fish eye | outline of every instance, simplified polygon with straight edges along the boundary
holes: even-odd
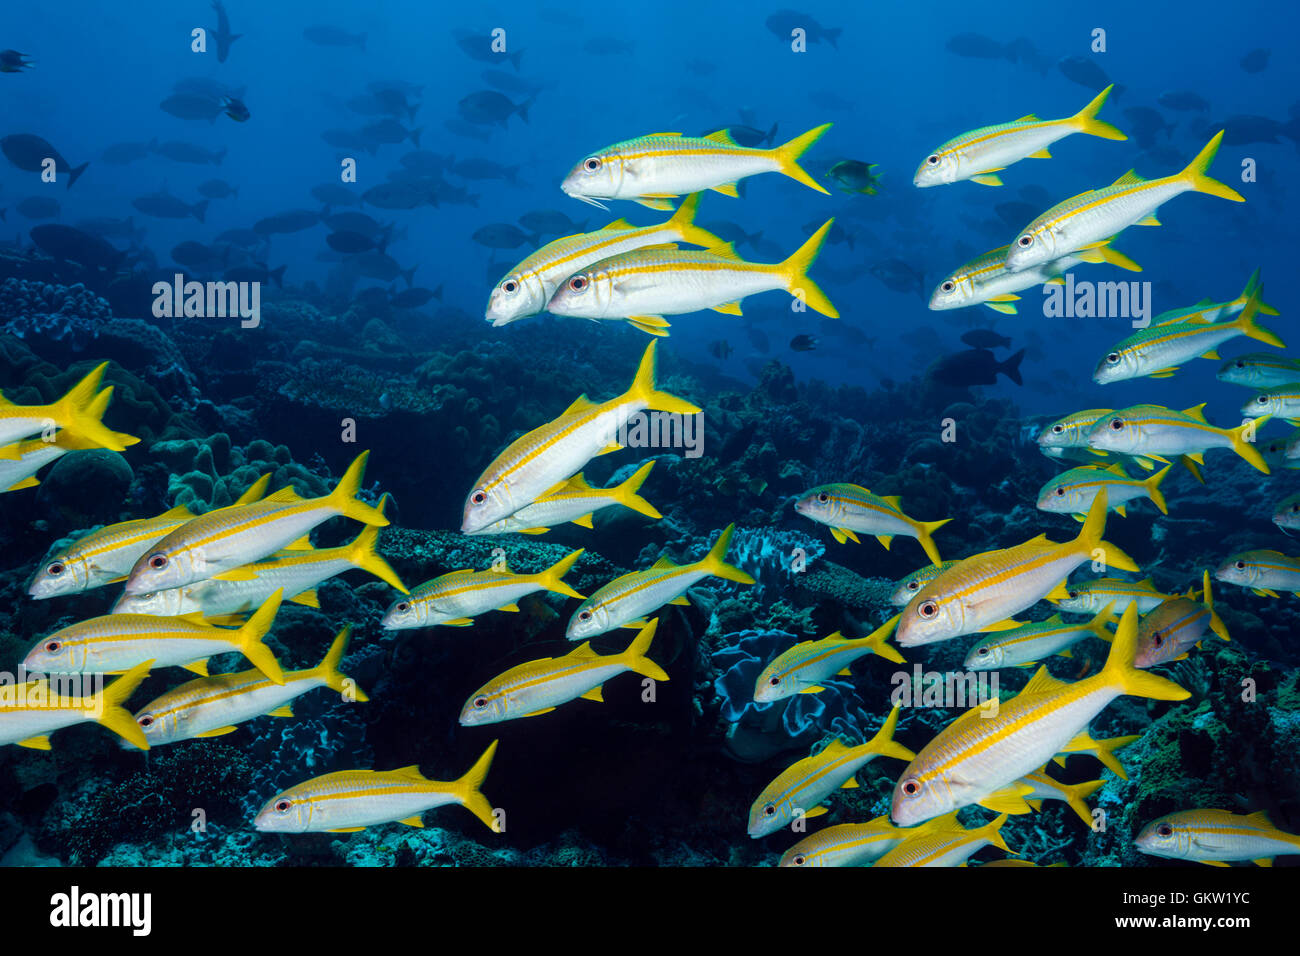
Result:
[[[1026,234],[1020,237],[1017,241],[1017,245],[1022,248],[1027,248],[1034,242],[1032,235]]]
[[[1113,430],[1122,430],[1124,427],[1124,419],[1116,418],[1111,420],[1110,427]]]
[[[1263,405],[1268,405],[1268,395],[1260,395],[1256,400],[1258,404]]]
[[[920,589],[921,583],[918,581],[907,582],[906,588],[911,591],[916,591]]]
[[[58,652],[62,646],[61,642],[55,640],[47,642],[44,647],[45,651],[52,653]]]
[[[569,289],[574,292],[581,292],[588,286],[588,281],[585,276],[577,275],[571,278],[568,283]]]
[[[154,718],[150,715],[145,714],[138,718],[138,723],[141,728],[148,728],[153,724]]]
[[[938,154],[933,154],[926,158],[927,164],[932,166],[938,164],[940,160]]]
[[[829,494],[825,492],[818,493],[817,500],[822,503],[825,503],[829,501]]]
[[[514,279],[502,283],[501,289],[507,294],[514,294],[518,289],[518,284]]]
[[[990,653],[990,649],[986,646],[982,646],[977,649],[976,653],[981,656],[986,656]]]
[[[792,858],[792,863],[797,866],[801,866],[805,864],[806,860],[806,856],[800,855]]]
[[[773,676],[769,681],[769,686],[779,686],[780,680],[778,676]]]
[[[1239,369],[1244,369],[1245,365],[1243,361],[1239,360],[1235,363],[1235,367]]]
[[[59,562],[54,562],[47,567],[47,573],[52,576],[57,576],[63,573],[65,566]]]
[[[949,280],[942,283],[940,287],[941,291],[946,292],[952,292],[955,288],[955,283]]]
[[[1056,434],[1060,434],[1064,432],[1064,426],[1060,424],[1056,424],[1052,426],[1052,432]]]
[[[409,610],[411,605],[407,601],[398,602],[395,606],[395,610],[402,612]]]
[[[1162,823],[1156,829],[1156,834],[1162,837],[1168,837],[1173,834],[1173,830],[1172,826],[1166,823]]]
[[[1240,561],[1235,562],[1235,568],[1238,570],[1243,570],[1247,567],[1244,561],[1238,560]]]
[[[1115,352],[1110,352],[1106,357],[1107,363],[1111,364],[1115,364],[1120,361],[1120,357],[1119,353]]]
[[[583,166],[584,169],[589,172],[594,172],[600,169],[602,165],[602,160],[598,157],[590,157],[584,161]]]
[[[158,570],[165,568],[168,563],[168,557],[164,554],[158,553],[151,556],[148,563],[149,567],[153,569]]]
[[[274,809],[280,813],[284,813],[291,809],[292,803],[288,800],[282,799],[276,803]]]
[[[473,700],[473,706],[478,709],[481,709],[486,707],[488,703],[488,699],[484,696],[479,696]]]
[[[916,796],[922,789],[920,781],[913,778],[902,781],[901,788],[902,793],[907,796]]]
[[[769,804],[764,807],[762,811],[764,815],[770,817],[776,815],[776,808],[773,804]]]
[[[476,490],[471,497],[471,501],[473,504],[480,505],[486,501],[486,496],[485,492],[481,490]]]
[[[1055,491],[1056,496],[1061,497],[1065,496],[1065,491],[1063,487],[1058,487]]]
[[[592,615],[589,610],[583,610],[578,613],[578,619],[582,621],[586,621],[590,619]]]
[[[936,616],[939,608],[937,602],[932,600],[925,602],[918,607],[918,612],[923,619],[930,619]]]
[[[1152,634],[1154,645],[1158,648],[1164,645],[1165,636],[1161,632],[1157,631]]]

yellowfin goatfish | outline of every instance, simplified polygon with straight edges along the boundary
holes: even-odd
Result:
[[[104,362],[90,372],[61,398],[49,405],[22,406],[13,404],[0,395],[0,446],[7,446],[21,439],[40,433],[50,426],[75,429],[83,438],[99,447],[114,451],[123,451],[125,447],[120,435],[111,431],[100,421],[104,410],[95,403],[100,399],[99,384],[109,362]],[[10,457],[0,450],[0,458]]]
[[[1275,507],[1272,519],[1277,526],[1284,530],[1300,530],[1300,494],[1286,497]]]
[[[795,502],[794,510],[816,522],[829,526],[836,541],[843,543],[850,539],[858,542],[857,533],[873,535],[887,550],[894,536],[899,535],[916,538],[932,562],[939,565],[942,561],[931,537],[933,532],[953,519],[922,522],[902,513],[900,496],[881,497],[858,485],[847,483],[836,483],[819,486],[808,491]]]
[[[1198,809],[1170,814],[1146,825],[1133,843],[1141,852],[1160,857],[1193,861],[1221,867],[1227,866],[1229,862],[1250,860],[1261,866],[1271,866],[1273,857],[1280,855],[1300,855],[1300,836],[1284,832],[1272,824],[1265,811],[1241,815],[1218,809]]]
[[[783,854],[779,863],[780,867],[849,867],[866,865],[879,858],[915,832],[893,826],[885,815],[862,824],[844,824],[824,828],[806,837]]]
[[[1009,816],[1005,812],[982,827],[967,829],[959,825],[955,812],[920,828],[920,832],[906,839],[875,862],[873,867],[956,867],[962,865],[977,852],[987,846],[992,845],[1008,853],[1012,852],[999,832]]]
[[[550,493],[557,492],[595,456],[617,449],[618,434],[632,416],[646,408],[685,415],[696,415],[701,409],[677,397],[654,389],[655,343],[651,342],[643,355],[634,380],[626,394],[597,405],[580,396],[560,417],[521,436],[509,445],[478,478],[465,503],[461,531],[474,534]]]
[[[1183,321],[1151,326],[1137,331],[1113,347],[1098,363],[1092,379],[1100,385],[1142,377],[1163,378],[1172,376],[1183,362],[1199,357],[1219,360],[1218,346],[1238,336],[1246,336],[1282,349],[1286,345],[1272,332],[1255,322],[1258,311],[1258,298],[1254,295],[1235,319],[1207,324],[1195,321]]]
[[[1044,665],[1013,700],[1002,702],[994,716],[978,705],[956,719],[927,744],[904,772],[894,788],[890,815],[896,824],[909,826],[975,803],[997,812],[1027,813],[1024,786],[1016,783],[1059,753],[1112,701],[1123,694],[1163,700],[1184,700],[1191,694],[1171,681],[1134,667],[1137,639],[1137,611],[1131,606],[1123,615],[1104,668],[1091,677],[1068,684],[1052,678]]]
[[[404,593],[408,590],[393,570],[376,550],[379,529],[372,525],[366,527],[352,543],[335,548],[279,552],[273,559],[242,566],[252,576],[238,579],[209,579],[176,588],[142,594],[123,594],[111,609],[112,614],[130,613],[175,616],[198,614],[209,619],[244,614],[261,604],[272,593],[280,589],[287,601],[314,607],[320,607],[316,589],[324,581],[351,569],[365,570]]]
[[[1088,409],[1067,415],[1044,427],[1037,437],[1038,444],[1044,448],[1088,448],[1088,435],[1101,418],[1112,413],[1114,409]]]
[[[84,591],[124,580],[137,560],[152,545],[197,516],[184,506],[178,506],[153,518],[126,521],[103,527],[76,540],[51,556],[34,577],[29,589],[29,596],[39,599]],[[244,504],[260,499],[270,479],[269,473],[259,478],[235,504]]]
[[[349,466],[333,492],[318,498],[302,499],[290,485],[257,502],[210,512],[182,525],[142,554],[133,567],[124,588],[129,595],[169,589],[209,578],[225,580],[251,580],[254,574],[242,566],[266,557],[307,536],[312,529],[335,516],[344,516],[370,525],[385,526],[390,523],[379,510],[355,497],[359,490],[369,452],[362,452]]]
[[[747,176],[777,171],[823,193],[829,193],[799,165],[798,160],[833,124],[823,124],[774,149],[742,147],[731,138],[727,130],[720,130],[705,137],[690,137],[675,133],[652,134],[620,142],[588,155],[570,170],[560,188],[571,197],[605,209],[599,200],[630,199],[654,209],[672,208],[668,200],[684,194],[711,189],[733,197],[737,196],[736,183]]]
[[[1289,384],[1273,388],[1253,398],[1241,406],[1242,414],[1248,416],[1260,416],[1265,414],[1286,419],[1293,424],[1300,424],[1300,383],[1289,383]],[[1,469],[5,463],[0,463]]]
[[[1214,575],[1217,580],[1251,589],[1259,596],[1279,597],[1278,591],[1300,592],[1300,558],[1289,556],[1274,550],[1253,550],[1235,554],[1226,559],[1216,570]]]
[[[207,677],[207,659],[214,655],[237,651],[276,684],[284,684],[283,673],[272,652],[262,641],[272,624],[281,602],[281,594],[277,591],[238,630],[216,627],[190,619],[131,614],[101,616],[68,626],[46,637],[27,654],[23,664],[31,672],[62,674],[125,672],[144,660],[152,660],[157,667],[180,666]]]
[[[807,274],[835,220],[829,220],[786,260],[774,264],[747,262],[739,257],[729,243],[704,250],[640,249],[604,259],[570,276],[557,290],[546,307],[551,314],[596,319],[624,320],[645,333],[664,337],[669,324],[663,317],[709,309],[727,314],[742,315],[740,301],[748,296],[771,290],[785,290],[818,312],[832,318],[840,317],[832,303]]]
[[[0,685],[0,745],[13,743],[32,749],[47,750],[51,747],[48,735],[62,728],[85,722],[98,722],[137,747],[148,749],[148,741],[124,705],[133,692],[148,675],[153,662],[145,660],[90,697],[62,692],[67,689],[42,678],[20,684]]]
[[[1094,614],[1111,604],[1113,612],[1120,613],[1131,604],[1136,604],[1140,614],[1145,614],[1173,596],[1157,590],[1150,578],[1135,582],[1114,578],[1099,578],[1066,585],[1062,592],[1052,595],[1047,599],[1059,609],[1073,613]]]
[[[705,247],[720,246],[724,241],[693,223],[698,204],[699,193],[688,196],[669,220],[657,225],[638,228],[621,219],[612,222],[598,231],[567,236],[555,240],[542,247],[519,263],[497,283],[490,296],[485,318],[497,327],[543,312],[559,285],[570,276],[603,259],[646,246],[656,246],[679,241]]]
[[[895,706],[873,738],[862,745],[850,746],[836,738],[820,751],[793,764],[766,786],[751,807],[748,820],[748,836],[757,839],[789,826],[794,820],[818,816],[829,811],[824,802],[838,789],[857,788],[856,773],[879,755],[910,761],[915,755],[893,739],[901,707]]]
[[[1164,514],[1168,514],[1167,504],[1159,486],[1173,466],[1169,465],[1145,479],[1130,478],[1119,464],[1110,467],[1088,466],[1074,468],[1048,481],[1039,492],[1036,506],[1045,512],[1080,516],[1085,515],[1096,495],[1102,488],[1106,489],[1110,508],[1125,517],[1128,502],[1144,498],[1148,499]]]
[[[1135,667],[1148,668],[1184,658],[1192,647],[1197,646],[1209,630],[1225,641],[1231,641],[1227,629],[1215,610],[1210,584],[1209,571],[1203,573],[1203,603],[1193,599],[1194,590],[1185,596],[1175,597],[1162,603],[1143,618],[1139,627]]]
[[[1108,243],[1014,272],[1005,267],[1009,246],[1002,246],[972,260],[944,278],[935,288],[929,301],[930,310],[949,310],[982,304],[995,311],[1005,314],[1017,314],[1017,308],[1013,303],[1020,300],[1019,292],[1044,284],[1059,284],[1067,271],[1082,263],[1108,263],[1129,271],[1138,272],[1143,271],[1138,264]]]
[[[1248,421],[1237,427],[1225,429],[1211,426],[1204,417],[1202,404],[1180,411],[1156,405],[1138,405],[1119,410],[1101,418],[1089,433],[1088,445],[1095,450],[1135,455],[1166,462],[1166,455],[1178,455],[1202,465],[1205,451],[1217,448],[1229,448],[1261,472],[1268,474],[1271,470],[1252,443],[1256,432],[1271,416],[1267,415]]]
[[[978,128],[945,142],[922,161],[914,175],[914,185],[924,188],[967,180],[990,186],[1002,186],[1001,178],[993,174],[1026,158],[1051,159],[1048,146],[1074,133],[1082,133],[1111,140],[1126,140],[1127,136],[1112,125],[1096,118],[1113,87],[1108,86],[1075,115],[1061,119],[1043,121],[1031,113],[1009,123]]]
[[[888,638],[897,623],[897,614],[868,636],[858,639],[849,639],[836,632],[823,639],[798,643],[782,653],[764,668],[756,679],[753,698],[757,702],[771,702],[803,693],[816,693],[824,690],[823,683],[834,676],[851,676],[850,666],[852,662],[869,654],[876,654],[900,664],[905,663],[904,657],[888,644]]]
[[[1155,316],[1152,322],[1159,325],[1188,321],[1204,323],[1216,323],[1240,313],[1252,297],[1257,299],[1259,313],[1274,316],[1280,314],[1276,308],[1262,301],[1262,284],[1260,280],[1260,272],[1257,268],[1248,281],[1242,292],[1237,298],[1224,302],[1216,302],[1207,298],[1192,306],[1166,311]]]
[[[472,694],[462,709],[459,720],[462,726],[476,726],[543,714],[578,698],[603,702],[603,684],[612,678],[629,671],[657,681],[668,681],[668,675],[646,655],[657,627],[657,618],[642,628],[624,652],[599,656],[586,641],[564,657],[539,659],[516,666],[495,677]]]
[[[626,574],[601,587],[574,612],[565,631],[568,640],[584,640],[618,628],[643,627],[648,615],[667,604],[687,605],[686,591],[707,577],[712,576],[744,584],[754,584],[754,578],[742,570],[726,563],[725,559],[735,526],[729,524],[706,555],[698,562],[678,565],[666,557],[661,558],[649,569]]]
[[[891,603],[896,606],[904,606],[927,584],[940,574],[957,564],[958,560],[950,560],[937,564],[933,564],[915,571],[901,579],[896,583],[894,592],[891,596]]]
[[[491,535],[514,532],[528,534],[543,534],[553,526],[569,522],[591,529],[593,513],[619,505],[656,520],[662,518],[661,514],[649,501],[637,494],[654,464],[652,460],[642,466],[624,482],[612,488],[593,488],[580,472],[556,491],[547,494],[509,516],[472,534]]]
[[[38,438],[21,441],[6,447],[4,451],[12,453],[13,457],[0,454],[0,493],[38,486],[41,482],[35,476],[41,469],[69,452],[102,448],[101,444],[84,436],[79,430],[79,424],[60,430],[49,440]],[[130,445],[137,443],[140,439],[123,433],[110,432],[119,444]],[[106,407],[112,388],[103,391],[97,400],[99,407]]]
[[[1070,785],[1061,783],[1048,776],[1044,769],[1023,777],[1021,782],[1027,784],[1033,788],[1032,792],[1022,795],[1026,802],[1037,811],[1043,800],[1059,800],[1065,802],[1088,827],[1092,827],[1094,819],[1085,799],[1104,785],[1105,781],[1101,779]]]
[[[1065,623],[1060,614],[1053,615],[1045,621],[1029,623],[977,643],[966,656],[964,667],[973,670],[991,670],[1010,666],[1026,667],[1043,659],[1055,655],[1071,657],[1070,646],[1089,636],[1094,636],[1109,642],[1113,636],[1106,626],[1117,621],[1108,605],[1090,621],[1079,623]]]
[[[1118,547],[1102,539],[1108,503],[1104,488],[1097,493],[1077,539],[1062,543],[1051,542],[1044,534],[1011,548],[991,551],[967,558],[928,583],[903,610],[895,641],[903,647],[932,643],[979,631],[1003,630],[1020,624],[1009,619],[1051,593],[1060,591],[1069,574],[1082,564],[1096,559],[1095,551],[1099,549],[1109,567],[1137,572],[1137,565]]]
[[[447,782],[429,780],[421,774],[418,765],[390,771],[354,770],[327,774],[294,786],[270,800],[254,818],[254,827],[261,832],[295,833],[312,832],[356,832],[371,826],[394,822],[422,828],[422,814],[428,810],[453,803],[462,805],[495,832],[499,832],[499,825],[490,802],[480,791],[497,749],[497,741],[493,741],[472,768],[459,780]]]
[[[1285,386],[1300,381],[1300,360],[1287,358],[1270,353],[1251,353],[1225,361],[1216,374],[1217,380],[1254,389],[1264,389]]]
[[[321,663],[315,668],[285,672],[283,684],[272,683],[257,669],[194,679],[167,692],[136,712],[135,720],[152,747],[190,739],[220,736],[235,731],[237,725],[261,716],[292,717],[291,701],[317,688],[327,687],[354,701],[368,701],[368,696],[338,669],[350,639],[350,627],[345,627],[336,637]]]
[[[381,623],[385,629],[407,629],[431,627],[440,625],[470,626],[476,616],[494,610],[517,612],[519,600],[528,595],[544,590],[580,599],[584,597],[562,580],[583,552],[582,548],[571,553],[546,570],[536,574],[515,574],[504,562],[483,572],[467,569],[448,573],[420,585],[388,608]]]
[[[1131,171],[1109,186],[1083,193],[1053,207],[1029,224],[1012,244],[1007,257],[1007,267],[1017,271],[1107,241],[1131,225],[1160,225],[1154,214],[1161,205],[1184,192],[1195,191],[1239,202],[1246,200],[1236,191],[1206,174],[1218,150],[1223,134],[1220,130],[1180,174],[1146,181]]]

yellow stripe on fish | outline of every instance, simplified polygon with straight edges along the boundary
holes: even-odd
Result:
[[[913,833],[909,829],[894,827],[884,815],[862,824],[844,824],[824,828],[806,837],[784,853],[778,865],[782,867],[841,867],[860,866],[870,863],[892,849]]]
[[[901,498],[897,496],[876,496],[866,488],[850,483],[833,483],[812,488],[794,503],[795,511],[816,522],[829,526],[836,541],[843,543],[850,539],[858,542],[857,533],[872,534],[888,550],[893,537],[899,535],[916,538],[935,565],[943,563],[932,538],[932,533],[953,519],[922,522],[901,512]]]
[[[850,666],[852,662],[869,654],[876,654],[896,663],[905,663],[904,657],[888,644],[888,638],[899,620],[896,614],[869,635],[859,639],[849,639],[836,632],[820,640],[800,642],[779,655],[762,670],[756,679],[753,695],[755,702],[768,703],[803,693],[817,693],[824,690],[823,683],[835,676],[851,676]]]
[[[1215,571],[1215,579],[1251,589],[1259,596],[1279,597],[1277,591],[1300,592],[1300,557],[1293,557],[1274,550],[1261,549],[1236,553],[1225,559]]]
[[[1263,811],[1245,815],[1218,809],[1196,809],[1169,814],[1145,826],[1133,843],[1142,853],[1167,858],[1194,861],[1213,866],[1227,866],[1229,862],[1253,860],[1259,866],[1271,866],[1273,857],[1280,855],[1300,855],[1300,835],[1285,832],[1277,828]]]
[[[508,533],[541,534],[550,530],[551,526],[570,522],[591,529],[594,512],[620,505],[654,520],[662,519],[662,514],[648,501],[638,493],[654,464],[653,459],[642,466],[624,482],[612,488],[594,488],[585,479],[582,473],[577,474],[556,491],[544,495],[535,502],[520,509],[510,516],[472,533],[476,535],[490,535]]]
[[[62,728],[85,722],[98,722],[129,743],[147,751],[149,743],[125,705],[132,693],[147,676],[154,662],[150,660],[139,663],[86,700],[81,694],[62,694],[58,683],[40,679],[20,684],[0,685],[0,745],[13,743],[28,749],[50,750],[49,734]]]
[[[967,859],[986,846],[992,845],[1008,853],[1012,852],[999,832],[1009,816],[1005,812],[983,827],[967,829],[959,825],[955,812],[920,828],[916,834],[905,839],[875,862],[872,866],[885,868],[902,867],[928,868],[933,867],[955,867],[964,865]]]

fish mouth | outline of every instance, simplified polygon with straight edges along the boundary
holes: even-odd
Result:
[[[603,210],[608,211],[608,207],[603,202],[575,191],[570,187],[566,187],[562,184],[561,188],[563,192],[570,197]]]

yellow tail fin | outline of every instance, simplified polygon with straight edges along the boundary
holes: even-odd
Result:
[[[642,466],[624,482],[612,490],[611,497],[620,504],[632,510],[657,520],[663,516],[649,501],[637,494],[655,464],[653,459]]]
[[[499,825],[490,802],[480,790],[496,753],[498,741],[494,740],[470,770],[462,777],[450,785],[452,791],[460,802],[494,832],[499,832]]]
[[[328,496],[330,504],[342,515],[369,525],[386,526],[390,523],[381,511],[355,497],[360,490],[369,452],[364,450],[351,463],[334,490]]]
[[[585,596],[580,594],[563,580],[563,575],[569,571],[586,549],[578,549],[560,560],[554,565],[537,575],[537,582],[547,590],[584,600]]]
[[[1216,155],[1224,134],[1221,129],[1177,177],[1187,182],[1192,189],[1221,198],[1244,203],[1244,197],[1227,185],[1206,174]]]
[[[1125,270],[1135,272],[1143,271],[1141,266],[1129,257],[1113,247],[1113,245],[1107,244],[1098,250],[1103,261]]]
[[[1001,828],[1008,818],[1008,813],[1003,813],[986,825],[972,832],[986,839],[988,843],[1010,854],[1013,853],[1006,843],[1000,832]]]
[[[807,274],[816,258],[835,220],[830,219],[787,259],[774,268],[786,279],[788,292],[822,314],[832,318],[840,318],[838,312],[825,294]]]
[[[365,692],[350,678],[343,674],[339,668],[351,637],[351,625],[346,625],[336,636],[325,656],[317,667],[313,671],[313,675],[322,680],[326,686],[341,694],[350,694],[354,700],[364,702],[370,700]]]
[[[725,561],[726,554],[734,531],[734,524],[730,524],[724,530],[704,558],[698,563],[699,567],[710,575],[745,584],[755,584],[755,579],[747,573]]]
[[[889,619],[869,635],[861,639],[861,643],[872,648],[874,653],[896,663],[902,664],[906,662],[900,652],[887,642],[901,617],[901,613]]]
[[[1251,292],[1242,311],[1233,323],[1245,336],[1260,341],[1278,348],[1286,347],[1280,338],[1270,330],[1258,324],[1255,320],[1260,308],[1260,292],[1258,288]]]
[[[682,241],[706,248],[713,248],[724,244],[724,240],[695,224],[694,219],[698,208],[701,192],[688,195],[665,225],[675,231]]]
[[[1172,468],[1172,464],[1165,467],[1145,480],[1143,484],[1150,499],[1163,514],[1168,514],[1167,502],[1159,487],[1162,482]]]
[[[659,665],[645,656],[657,629],[658,620],[657,616],[642,627],[629,647],[620,657],[620,662],[631,671],[658,681],[668,681],[669,677]]]
[[[909,762],[915,759],[915,754],[907,748],[896,742],[893,738],[901,709],[901,705],[895,705],[879,730],[865,746],[882,756],[886,756]]]
[[[154,661],[150,659],[133,667],[98,694],[87,712],[89,716],[133,745],[143,750],[150,750],[150,745],[132,713],[123,706],[135,690],[148,675]]]
[[[1204,605],[1210,613],[1211,619],[1210,625],[1212,632],[1225,641],[1232,641],[1224,623],[1215,610],[1210,575],[1208,569],[1203,571],[1203,601]]]
[[[815,181],[800,165],[798,160],[833,124],[827,123],[810,130],[782,145],[770,151],[779,165],[780,172],[824,194],[829,194],[828,190]]]
[[[69,430],[96,446],[119,452],[140,440],[134,436],[113,432],[104,425],[101,420],[112,394],[112,387],[101,391],[98,387],[108,363],[104,362],[90,372],[49,408],[49,418],[61,427]]]
[[[347,559],[352,565],[377,577],[403,593],[409,593],[407,588],[393,569],[377,551],[379,527],[375,525],[367,525],[356,538],[347,547]],[[386,493],[379,502],[378,511],[383,514],[388,498]]]
[[[1105,526],[1108,503],[1108,496],[1104,487],[1095,497],[1079,534],[1074,544],[1090,554],[1098,549],[1102,551],[1101,559],[1108,569],[1117,569],[1135,572],[1139,571],[1138,566],[1122,549],[1102,539]]]
[[[656,390],[654,378],[655,374],[655,348],[657,343],[652,341],[645,350],[632,384],[621,400],[643,402],[647,408],[674,413],[690,415],[699,413],[701,409],[694,405],[668,393]]]
[[[1058,784],[1066,799],[1067,803],[1087,826],[1091,828],[1093,821],[1091,810],[1086,802],[1086,798],[1104,785],[1104,780],[1099,779],[1072,785]]]
[[[954,519],[949,518],[930,522],[916,521],[912,524],[916,531],[916,537],[933,564],[938,565],[943,563],[932,537],[933,532]]]
[[[1273,416],[1269,413],[1259,418],[1248,421],[1236,428],[1225,430],[1231,441],[1233,451],[1258,470],[1265,474],[1270,474],[1270,468],[1254,446],[1254,439],[1258,430]]]
[[[1253,293],[1257,292],[1262,296],[1262,282],[1260,276],[1260,271],[1258,267],[1252,274],[1239,298],[1244,301],[1249,299]],[[1261,300],[1258,307],[1260,313],[1267,315],[1276,316],[1280,314],[1277,309]]]
[[[1126,608],[1121,619],[1105,665],[1100,673],[1103,683],[1117,687],[1125,695],[1172,701],[1183,700],[1191,696],[1189,692],[1175,683],[1150,672],[1136,668],[1134,664],[1137,648],[1137,606],[1135,601]]]
[[[272,682],[282,686],[285,682],[283,672],[274,655],[262,640],[273,624],[285,591],[281,588],[276,590],[250,618],[238,630],[233,636],[233,641],[246,658]]]
[[[1082,133],[1112,140],[1127,140],[1127,136],[1111,124],[1097,119],[1097,115],[1113,88],[1113,84],[1104,89],[1087,105],[1070,119],[1076,130]]]

